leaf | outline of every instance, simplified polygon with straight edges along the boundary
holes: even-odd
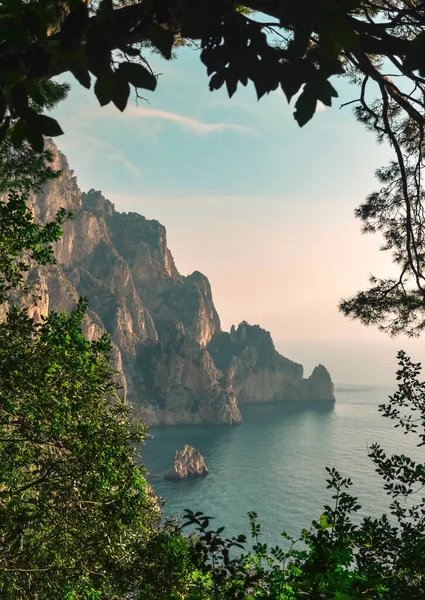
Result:
[[[100,0],[98,9],[97,14],[101,16],[102,18],[105,17],[107,18],[113,10],[113,4],[112,0]]]
[[[301,74],[301,70],[296,68],[296,65],[292,64],[283,64],[281,68],[280,75],[280,81],[281,87],[289,103],[293,96],[298,92],[305,80]]]
[[[37,127],[43,135],[48,136],[55,137],[64,133],[60,126],[58,122],[53,118],[43,114],[38,114],[36,118],[33,122],[35,123]]]
[[[91,78],[90,73],[85,65],[75,65],[70,67],[70,71],[80,84],[87,89],[90,89],[91,85]]]
[[[59,36],[60,44],[62,48],[68,48],[75,45],[79,45],[86,26],[88,21],[88,8],[86,3],[83,3],[74,9],[65,19],[62,25]]]
[[[137,88],[142,88],[154,91],[157,84],[157,78],[142,65],[138,63],[124,62],[118,66],[118,73],[124,77],[126,81],[127,81]]]
[[[25,122],[23,119],[19,119],[14,126],[11,135],[11,142],[15,148],[19,148],[25,138]]]
[[[338,94],[335,89],[330,83],[327,79],[323,79],[317,81],[314,86],[315,91],[317,99],[327,106],[331,106],[333,97],[338,97]]]
[[[111,58],[111,52],[110,41],[105,31],[97,22],[89,26],[87,33],[86,56],[87,66],[92,73],[98,77],[103,76],[108,69],[110,70]]]
[[[321,530],[322,529],[324,529],[332,527],[332,526],[331,522],[330,524],[325,514],[321,514],[320,517],[319,522]]]
[[[229,97],[231,98],[237,90],[238,80],[237,74],[232,71],[231,69],[227,69],[226,72],[226,85]]]
[[[101,74],[95,83],[94,90],[101,106],[107,105],[111,100],[120,111],[124,111],[127,103],[130,92],[130,87],[128,81],[118,71],[114,72],[110,70]]]
[[[358,48],[359,40],[357,34],[353,28],[346,19],[344,15],[339,15],[332,19],[328,20],[329,27],[331,28],[331,34],[333,38],[342,48],[352,50]]]
[[[44,148],[44,141],[43,136],[39,128],[32,122],[25,122],[25,135],[32,148],[36,152],[42,152]]]
[[[265,94],[269,92],[269,88],[268,83],[265,77],[261,75],[256,77],[253,81],[256,91],[257,95],[257,99],[260,100]]]
[[[129,55],[129,56],[136,57],[140,57],[141,52],[140,51],[140,50],[131,46],[122,46],[118,48],[122,52]]]
[[[425,69],[425,31],[423,31],[411,41],[408,47],[404,61],[404,66],[408,71],[420,70],[422,76]]]
[[[24,84],[21,82],[14,86],[11,92],[11,98],[12,104],[19,116],[24,116],[28,111],[29,105],[28,98],[28,94]]]
[[[117,84],[114,88],[112,100],[116,107],[122,112],[124,111],[127,105],[128,99],[130,92],[130,87],[128,81],[120,77],[116,77]]]
[[[317,99],[316,95],[312,92],[311,88],[307,84],[304,88],[295,105],[295,109],[294,116],[296,120],[300,127],[302,127],[314,116],[316,109],[317,103]]]
[[[149,25],[146,29],[146,34],[148,38],[152,43],[160,52],[164,58],[171,59],[172,54],[172,50],[174,42],[174,34],[170,30],[163,27],[159,25]]]
[[[209,84],[210,91],[213,91],[221,88],[224,83],[225,79],[224,73],[225,72],[221,71],[216,73],[211,77]]]
[[[15,50],[20,51],[25,51],[28,46],[28,33],[27,29],[19,24],[14,20],[11,20],[10,24],[8,24],[7,31],[7,40],[8,44]]]
[[[28,68],[28,76],[34,79],[36,79],[43,75],[48,71],[49,67],[52,57],[48,52],[49,48],[46,49],[40,46],[36,46],[35,48],[31,49],[27,56],[26,61]]]
[[[10,69],[1,70],[0,75],[0,81],[6,85],[13,85],[19,83],[23,79],[23,75],[18,68],[16,70]]]
[[[110,103],[112,99],[114,83],[113,79],[113,75],[111,71],[111,74],[103,74],[97,78],[94,88],[94,92],[101,106],[104,106]]]
[[[24,15],[22,23],[27,30],[41,38],[46,35],[48,25],[54,22],[53,14],[47,6],[42,6],[41,3],[29,3],[24,5]]]

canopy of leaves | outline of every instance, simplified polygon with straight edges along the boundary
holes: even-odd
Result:
[[[281,88],[289,101],[295,99],[294,116],[301,127],[314,116],[318,101],[329,107],[337,96],[335,76],[347,76],[358,88],[353,103],[357,118],[377,135],[379,141],[388,141],[395,151],[395,163],[377,174],[384,185],[380,191],[371,195],[357,213],[367,232],[379,231],[384,237],[384,249],[391,251],[401,271],[398,280],[371,278],[371,288],[342,303],[343,312],[368,324],[376,324],[392,334],[403,332],[416,336],[425,326],[425,277],[422,264],[425,253],[423,205],[421,184],[424,130],[425,65],[424,61],[425,11],[423,2],[391,0],[246,0],[242,4],[227,0],[148,0],[126,2],[70,0],[66,2],[51,0],[3,0],[0,4],[0,142],[18,150],[26,143],[39,153],[43,151],[43,137],[62,134],[61,126],[44,112],[52,105],[52,91],[48,84],[55,75],[71,73],[82,86],[93,88],[101,106],[112,103],[121,111],[127,106],[131,86],[154,91],[158,81],[142,52],[152,47],[166,59],[172,58],[172,48],[187,40],[194,41],[207,72],[211,91],[225,86],[231,97],[240,85],[253,84],[259,97]]]
[[[154,91],[157,81],[144,60],[132,61],[130,57],[141,58],[138,44],[147,42],[159,50],[165,58],[170,58],[175,36],[198,40],[201,48],[201,58],[211,76],[209,89],[214,90],[225,84],[231,97],[239,84],[254,83],[259,97],[281,87],[289,100],[301,90],[295,106],[295,117],[301,126],[313,116],[318,100],[329,106],[337,94],[329,80],[332,75],[341,74],[354,68],[387,86],[385,79],[370,55],[402,60],[399,66],[406,77],[414,78],[412,69],[422,69],[422,45],[423,6],[401,2],[373,2],[358,0],[249,0],[237,5],[231,0],[154,0],[125,4],[102,0],[91,5],[81,0],[73,0],[66,4],[49,0],[27,3],[22,0],[4,0],[0,7],[0,83],[2,91],[0,113],[4,134],[13,118],[18,119],[14,141],[18,145],[27,138],[37,150],[42,146],[42,135],[58,135],[62,131],[55,121],[33,109],[31,100],[45,107],[39,90],[40,83],[60,73],[71,72],[80,83],[89,88],[94,77],[94,90],[101,105],[113,102],[121,111],[126,107],[131,85]],[[399,100],[407,111],[410,102],[400,94]],[[120,50],[125,60],[118,60],[114,50]],[[256,11],[264,16],[259,22],[254,18]]]

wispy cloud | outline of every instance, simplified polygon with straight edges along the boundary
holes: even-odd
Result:
[[[182,127],[193,131],[199,134],[205,134],[226,131],[235,131],[251,135],[259,136],[259,134],[249,127],[241,125],[229,123],[206,123],[202,121],[176,113],[153,108],[130,106],[125,110],[124,115],[133,118],[139,118],[159,120],[170,122]]]
[[[82,134],[78,134],[78,136],[70,136],[69,139],[68,144],[62,144],[64,147],[67,146],[81,151],[87,159],[93,158],[97,155],[101,154],[104,160],[110,160],[115,164],[119,164],[132,175],[136,181],[141,180],[142,178],[142,174],[139,168],[129,160],[125,153],[117,147],[98,138]]]

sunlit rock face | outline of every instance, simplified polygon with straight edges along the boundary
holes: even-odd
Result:
[[[40,300],[31,306],[30,313],[37,321],[50,310],[73,310],[80,295],[89,299],[89,314],[85,333],[92,339],[106,331],[110,333],[114,346],[112,356],[114,368],[122,371],[120,382],[124,393],[138,415],[151,424],[204,423],[233,424],[241,420],[234,392],[225,377],[216,367],[205,347],[214,335],[221,331],[219,318],[213,303],[210,284],[205,276],[198,272],[186,277],[179,274],[168,246],[164,225],[135,213],[119,213],[111,202],[98,191],[81,192],[65,156],[49,141],[54,157],[54,166],[62,171],[61,177],[47,185],[31,202],[36,217],[45,222],[53,219],[60,207],[73,213],[73,218],[66,221],[62,238],[55,246],[56,266],[34,269],[30,275]]]
[[[334,401],[334,387],[330,376],[326,368],[321,365],[315,368],[311,376],[307,380],[303,376],[303,367],[279,354],[274,346],[270,333],[257,325],[252,326],[243,321],[236,329],[233,325],[229,333],[222,332],[214,336],[207,347],[216,365],[219,369],[228,371],[232,386],[240,404],[247,403],[269,402],[291,400],[303,400]]]
[[[198,270],[186,277],[179,273],[167,244],[166,229],[157,221],[148,219],[136,213],[121,213],[97,190],[82,193],[65,157],[50,140],[49,145],[54,155],[54,166],[62,171],[61,177],[50,183],[30,201],[33,212],[43,223],[52,220],[59,209],[63,208],[73,213],[73,218],[66,221],[62,238],[55,246],[56,265],[32,269],[29,275],[38,299],[37,304],[28,302],[30,315],[37,321],[50,310],[70,312],[75,307],[79,297],[88,297],[89,309],[84,331],[89,339],[95,339],[105,331],[110,334],[113,345],[111,358],[122,393],[133,407],[136,415],[152,425],[201,424],[236,424],[242,420],[237,404],[286,400],[333,400],[333,385],[329,374],[324,367],[318,366],[308,380],[303,378],[303,367],[281,356],[275,349],[270,334],[258,326],[251,326],[244,322],[229,333],[222,331],[208,279]],[[5,309],[1,306],[0,318],[4,317]]]
[[[165,476],[166,479],[179,480],[191,477],[198,477],[208,475],[208,470],[203,457],[200,452],[191,446],[186,444],[182,449],[175,452],[173,467]]]

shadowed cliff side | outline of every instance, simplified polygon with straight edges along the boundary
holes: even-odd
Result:
[[[303,366],[282,356],[275,348],[270,333],[257,325],[250,325],[243,321],[236,330],[233,325],[230,333],[222,332],[215,335],[207,347],[217,367],[222,370],[228,370],[239,403],[248,403],[293,400],[302,400],[335,401],[334,388],[330,375],[324,366],[318,365],[308,379],[303,379]]]

